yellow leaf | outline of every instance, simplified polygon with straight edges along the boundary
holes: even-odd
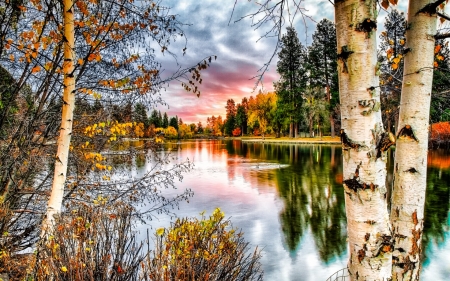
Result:
[[[394,70],[396,70],[398,67],[399,66],[395,63],[394,63],[391,65]]]
[[[47,72],[48,71],[50,70],[52,66],[52,62],[46,62],[44,66],[44,68]]]
[[[61,271],[66,272],[67,272],[67,270],[66,266],[62,266],[61,269]]]
[[[399,41],[400,45],[404,45],[405,43],[405,41],[406,40],[402,39]]]
[[[434,63],[434,67],[436,67],[437,69],[438,65],[438,64],[435,60]]]
[[[397,57],[392,60],[394,64],[398,64],[400,62],[400,58]]]
[[[78,58],[78,63],[79,65],[83,65],[84,64],[84,60],[80,58],[79,60]]]
[[[158,228],[156,231],[156,233],[158,236],[162,236],[164,234],[165,230],[165,228],[161,227],[163,228]]]
[[[436,57],[437,59],[442,61],[443,59],[444,61],[444,57],[441,55],[437,55]]]

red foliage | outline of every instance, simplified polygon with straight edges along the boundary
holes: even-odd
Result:
[[[253,135],[256,136],[260,136],[261,134],[259,128],[257,128],[253,130]]]
[[[236,128],[232,131],[232,135],[235,137],[242,135],[241,134],[241,129],[240,128]]]
[[[440,122],[431,125],[431,136],[430,140],[433,142],[441,143],[450,142],[450,122]]]

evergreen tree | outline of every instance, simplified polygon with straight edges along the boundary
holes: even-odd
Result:
[[[309,47],[310,85],[314,88],[324,88],[326,93],[326,100],[328,101],[330,112],[331,135],[334,136],[335,132],[335,120],[339,122],[340,117],[334,110],[338,104],[339,96],[337,64],[337,54],[336,31],[334,23],[326,19],[322,19],[317,25],[315,33],[313,35],[313,44]]]
[[[178,130],[178,120],[177,116],[175,117],[170,118],[169,125],[170,126],[171,126]]]
[[[161,111],[158,111],[158,121],[159,127],[162,127],[163,125],[163,119],[161,113]]]
[[[242,135],[246,133],[246,131],[244,131],[244,123],[246,128],[247,124],[247,114],[243,105],[239,104],[237,105],[236,116],[236,126],[240,128],[242,133]]]
[[[157,110],[155,109],[154,109],[151,114],[149,123],[153,125],[156,128],[162,127],[160,126],[162,125],[159,120],[159,115]]]
[[[163,128],[167,128],[169,125],[169,121],[167,113],[165,112],[163,116],[162,122],[162,126]]]
[[[307,69],[306,65],[307,59],[307,54],[306,49],[300,42],[298,38],[297,33],[293,27],[287,27],[287,33],[282,36],[280,44],[281,44],[281,50],[278,54],[279,60],[277,64],[277,71],[281,76],[278,85],[279,90],[277,94],[281,104],[286,108],[285,112],[290,120],[290,137],[296,136],[298,126],[298,122],[301,118],[301,114],[300,110],[302,102],[301,92],[306,87],[307,77]]]
[[[149,126],[149,122],[146,109],[144,105],[141,103],[137,103],[135,106],[135,108],[133,114],[133,121],[139,123],[143,123],[145,127],[147,127]]]
[[[197,133],[201,134],[202,133],[204,132],[204,128],[203,127],[202,122],[199,122],[197,125]]]
[[[236,107],[235,103],[233,99],[229,99],[227,100],[226,111],[226,115],[225,130],[225,134],[230,136],[232,135],[232,131],[235,129],[236,125]]]

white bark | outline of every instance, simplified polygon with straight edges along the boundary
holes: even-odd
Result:
[[[395,243],[393,255],[393,280],[419,280],[420,267],[421,243],[423,228],[426,183],[429,116],[432,86],[436,24],[436,14],[418,12],[431,2],[427,0],[409,0],[408,20],[409,28],[406,33],[406,43],[410,50],[404,57],[404,72],[395,157],[394,174],[394,185],[392,194],[391,219],[394,232]]]
[[[55,163],[54,176],[51,194],[48,204],[46,216],[44,223],[43,231],[51,231],[54,223],[54,215],[61,211],[65,185],[70,144],[72,128],[73,112],[75,105],[75,79],[73,75],[75,57],[74,48],[74,23],[73,0],[63,0],[64,23],[63,21],[65,38],[64,47],[63,80],[64,90],[63,95],[62,118],[60,132],[57,142],[57,153],[55,157]]]
[[[386,160],[384,156],[385,152],[381,152],[382,157],[377,157],[378,153],[376,147],[383,133],[380,108],[379,79],[376,75],[377,56],[376,43],[376,8],[376,0],[341,0],[335,2],[335,13],[339,61],[339,84],[343,135],[342,139],[344,148],[344,183],[348,232],[349,254],[350,258],[348,265],[352,280],[388,280],[391,276],[391,265],[392,261],[390,224],[387,206],[385,181],[386,177]]]

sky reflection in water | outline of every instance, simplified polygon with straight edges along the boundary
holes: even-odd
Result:
[[[168,144],[167,148],[179,162],[188,158],[196,164],[193,171],[185,175],[183,181],[177,184],[178,189],[191,188],[195,193],[194,197],[180,205],[179,216],[198,216],[203,210],[209,215],[216,207],[220,207],[231,220],[234,226],[243,230],[246,239],[253,247],[257,246],[261,248],[265,280],[325,280],[336,271],[346,266],[347,258],[345,210],[342,183],[342,152],[340,146],[248,144],[237,141],[194,141],[178,144]],[[450,153],[441,151],[430,152],[428,179],[426,218],[424,236],[425,247],[421,280],[446,280],[450,275],[450,246],[449,215]],[[141,158],[133,174],[141,174],[151,165]],[[151,222],[153,228],[169,225],[169,218]]]

